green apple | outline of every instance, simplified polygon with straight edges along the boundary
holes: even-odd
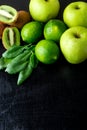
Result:
[[[66,23],[68,27],[77,26],[82,26],[87,27],[87,3],[85,2],[79,1],[77,2],[73,2],[66,6],[66,8],[64,10],[63,15],[63,19],[65,23]]]
[[[72,27],[66,30],[62,35],[60,39],[60,47],[61,51],[65,58],[68,62],[74,64],[78,64],[86,60],[87,58],[87,28],[80,26],[74,26],[76,27]]]
[[[43,22],[47,22],[49,20],[53,18],[56,18],[59,12],[60,6],[59,0],[31,0],[29,4],[29,11],[33,19],[39,21]]]

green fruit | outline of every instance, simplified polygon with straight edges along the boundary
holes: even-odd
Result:
[[[5,49],[8,49],[14,45],[20,45],[20,34],[19,30],[15,27],[6,27],[3,32],[2,39],[3,47],[4,45]]]
[[[35,43],[36,42],[42,37],[43,33],[43,23],[36,21],[32,21],[24,25],[21,31],[21,36],[23,41],[27,43]]]
[[[18,17],[17,10],[10,6],[6,5],[1,5],[0,8],[0,21],[7,24],[11,24],[12,22],[16,21],[17,17]]]
[[[45,39],[52,40],[56,42],[59,42],[60,38],[62,34],[67,28],[67,27],[63,21],[55,19],[51,19],[53,20],[49,20],[46,24],[44,28],[44,35]]]
[[[76,27],[72,27],[66,30],[63,34],[60,39],[60,48],[65,58],[69,63],[76,64],[80,63],[86,60],[87,58],[87,28],[80,26],[74,26]]]
[[[45,22],[46,22],[51,19],[57,17],[59,12],[60,6],[59,0],[31,0],[29,4],[29,11],[33,19],[38,21]]]
[[[59,48],[55,42],[50,40],[43,40],[39,41],[36,45],[35,50],[35,54],[38,60],[43,63],[46,64],[51,64],[55,62],[56,62],[59,57],[59,52],[60,54]]]
[[[87,27],[87,2],[79,1],[75,2],[73,2],[68,5],[65,9],[63,13],[63,18],[64,22],[68,25],[67,26],[71,27],[74,26],[82,26]]]

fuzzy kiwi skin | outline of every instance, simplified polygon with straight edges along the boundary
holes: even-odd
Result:
[[[1,22],[0,23],[0,39],[2,39],[2,35],[5,28],[6,26],[7,28],[7,25]]]
[[[18,10],[18,17],[16,21],[10,24],[12,25],[10,26],[14,26],[18,28],[19,29],[21,29],[24,25],[25,24],[29,22],[30,20],[31,22],[31,18],[30,13],[24,10],[20,10],[19,12]]]

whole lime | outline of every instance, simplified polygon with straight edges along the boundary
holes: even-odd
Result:
[[[60,51],[58,46],[54,41],[50,40],[43,39],[41,40],[36,44],[35,49],[35,54],[38,60],[43,63],[46,64],[51,64],[55,62],[55,60],[56,62],[59,57]]]
[[[39,41],[43,34],[43,23],[36,21],[32,21],[24,25],[21,31],[21,36],[23,41],[27,43],[34,43],[38,41]]]
[[[63,33],[67,28],[67,27],[63,21],[57,19],[53,19],[51,20],[50,20],[45,24],[44,29],[44,35],[45,39],[54,40],[55,42],[59,42],[60,38]]]

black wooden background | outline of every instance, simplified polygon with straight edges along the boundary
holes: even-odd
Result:
[[[0,71],[0,130],[87,130],[87,125],[86,127],[87,121],[87,61],[84,62],[78,65],[72,65],[66,62],[64,58],[61,55],[61,58],[54,64],[49,66],[40,64],[38,66],[34,71],[30,77],[21,86],[17,86],[16,83],[17,79],[17,75],[10,75],[4,72],[5,71]],[[29,1],[27,0],[0,0],[0,5],[5,4],[10,5],[17,9],[18,10],[22,10],[24,9],[28,11],[28,7]],[[62,19],[62,13],[66,5],[76,0],[70,0],[72,1],[66,0],[60,0],[61,7],[60,9],[59,18]],[[4,49],[1,40],[0,43],[0,57]]]

